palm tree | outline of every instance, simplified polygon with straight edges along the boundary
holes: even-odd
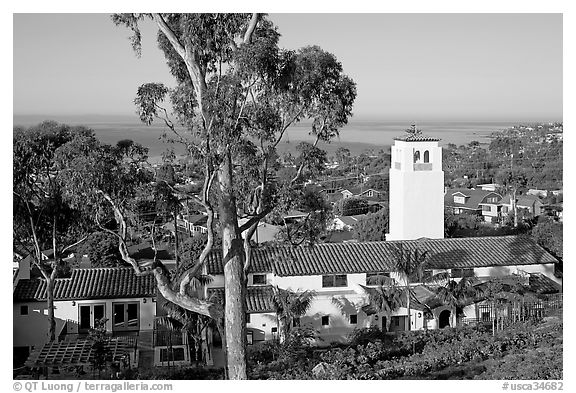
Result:
[[[396,286],[394,283],[385,286],[381,284],[376,287],[368,287],[360,285],[367,295],[367,304],[362,307],[362,310],[368,315],[372,315],[378,313],[384,313],[386,317],[386,324],[385,329],[389,332],[390,320],[392,313],[402,306],[402,298],[404,291]]]
[[[474,301],[478,299],[481,293],[480,289],[476,285],[478,279],[474,276],[470,277],[464,277],[458,281],[448,278],[445,281],[444,285],[434,288],[437,296],[444,304],[455,310],[457,317],[461,315],[465,306],[471,301]]]
[[[413,249],[405,248],[403,244],[399,243],[396,247],[395,258],[393,262],[393,271],[399,274],[404,279],[406,287],[405,286],[406,305],[408,316],[408,330],[411,330],[411,298],[415,298],[415,295],[411,285],[414,282],[423,282],[425,268],[430,256],[428,251],[422,251],[417,248]]]
[[[315,291],[309,290],[301,292],[295,292],[287,289],[283,289],[276,286],[273,289],[272,303],[275,309],[278,325],[279,337],[281,344],[287,338],[289,334],[295,319],[305,315],[310,308],[313,301],[316,295]]]

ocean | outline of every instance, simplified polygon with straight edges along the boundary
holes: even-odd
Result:
[[[170,146],[174,147],[177,154],[183,154],[183,149],[176,145],[168,145],[160,139],[163,133],[167,132],[166,128],[155,124],[148,126],[138,122],[137,117],[119,116],[38,116],[14,115],[14,125],[28,127],[39,123],[44,120],[53,120],[71,125],[83,125],[93,129],[98,138],[105,143],[114,144],[121,139],[131,139],[149,148],[149,156],[152,161],[157,161],[164,151]],[[331,154],[339,147],[347,147],[354,155],[370,149],[380,150],[389,146],[393,143],[394,138],[404,134],[404,130],[410,127],[410,122],[367,120],[353,117],[348,124],[340,130],[340,135],[335,140],[328,144],[322,143],[319,146]],[[511,122],[432,121],[428,122],[417,122],[417,127],[422,130],[423,134],[439,138],[441,146],[451,143],[458,145],[467,144],[474,140],[484,144],[490,143],[490,135],[494,132],[508,128],[519,123]],[[301,141],[314,141],[313,137],[309,135],[310,123],[300,123],[289,128],[278,148],[282,152],[287,151],[294,152],[297,144]]]

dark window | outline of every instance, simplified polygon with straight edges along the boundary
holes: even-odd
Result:
[[[391,283],[390,277],[390,273],[388,272],[380,272],[376,273],[366,273],[366,285],[385,285]]]
[[[28,309],[28,305],[23,305],[21,306],[20,307],[20,315],[28,315],[29,311]]]
[[[300,325],[300,318],[298,317],[294,317],[292,323],[294,328],[295,327],[299,327]]]
[[[347,275],[343,274],[345,275],[324,275],[322,278],[322,287],[326,288],[327,287],[346,287],[347,285]]]
[[[351,316],[350,314],[350,324],[357,324],[357,316],[356,314],[352,314]]]
[[[417,150],[414,154],[414,163],[416,163],[420,161],[420,152],[418,151]]]
[[[276,333],[277,331],[277,327],[272,327],[271,330],[272,333]]]
[[[451,277],[454,278],[473,277],[474,275],[474,270],[470,268],[467,268],[463,269],[451,269]]]
[[[262,274],[257,274],[253,275],[253,284],[256,285],[262,284],[266,284],[266,275]]]
[[[424,163],[429,163],[429,152],[427,149],[424,153]]]
[[[252,345],[253,343],[253,333],[254,332],[251,331],[247,332],[247,343],[248,345]]]
[[[329,324],[329,316],[322,316],[321,321],[322,326],[328,326]]]
[[[138,330],[139,326],[139,304],[135,302],[129,303],[113,303],[113,330]]]
[[[102,322],[105,316],[104,313],[105,313],[104,309],[104,305],[94,305],[93,311],[94,313],[94,324],[96,325],[97,322]]]
[[[249,313],[246,313],[246,323],[251,323],[251,317]]]

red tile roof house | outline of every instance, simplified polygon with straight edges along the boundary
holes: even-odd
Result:
[[[393,272],[393,263],[398,243],[406,248],[430,252],[429,268],[432,273],[448,271],[456,277],[472,273],[481,278],[505,276],[521,273],[535,278],[542,285],[559,290],[562,281],[554,276],[556,259],[528,238],[512,236],[452,239],[425,239],[405,241],[318,244],[314,246],[257,248],[253,250],[253,260],[248,273],[247,310],[248,343],[253,345],[276,337],[278,329],[276,316],[271,300],[274,286],[294,290],[313,290],[318,293],[309,312],[298,321],[301,326],[308,325],[319,331],[324,343],[344,340],[353,329],[370,326],[389,327],[390,331],[407,330],[407,309],[401,306],[387,322],[385,315],[366,310],[366,295],[360,285],[367,285],[370,275],[388,275],[404,285],[403,279]],[[130,268],[74,269],[71,278],[57,280],[55,305],[59,336],[63,341],[76,339],[82,330],[93,324],[95,317],[103,316],[109,319],[106,326],[113,334],[123,336],[129,335],[136,336],[137,343],[133,359],[140,367],[146,362],[159,365],[164,347],[154,346],[154,317],[162,313],[152,277],[136,277]],[[41,346],[47,339],[45,283],[39,279],[18,281],[14,294],[14,347]],[[456,325],[455,311],[437,301],[429,289],[414,283],[417,295],[411,311],[412,330]],[[209,256],[204,273],[211,275],[213,280],[206,288],[207,292],[222,292],[224,285],[222,258],[220,251],[215,249]],[[206,357],[209,364],[222,365],[223,358],[216,333],[209,332]],[[178,357],[184,364],[189,356],[184,343]],[[433,318],[428,320],[423,310],[428,307],[432,308]]]
[[[265,292],[271,293],[271,286],[294,290],[313,290],[318,292],[310,310],[299,322],[301,326],[308,325],[319,331],[324,343],[343,340],[353,329],[375,325],[381,327],[390,322],[390,331],[407,329],[407,308],[401,308],[392,315],[391,321],[386,321],[384,314],[366,314],[362,309],[366,304],[366,296],[360,285],[366,285],[370,275],[383,274],[391,276],[402,284],[402,279],[393,272],[393,262],[397,245],[430,252],[429,266],[432,274],[449,271],[456,277],[471,273],[481,278],[506,276],[522,273],[543,280],[558,291],[562,281],[554,276],[555,258],[528,238],[512,236],[451,239],[425,239],[410,241],[317,244],[311,247],[272,247],[253,250],[254,260],[248,275],[249,295],[249,316],[248,320],[249,342],[255,343],[275,336],[278,327],[274,313],[265,299]],[[412,329],[436,328],[445,325],[456,326],[456,316],[454,311],[436,301],[433,308],[434,319],[425,319],[424,304],[431,300],[431,292],[425,288],[415,284],[418,288],[416,301],[411,313]],[[224,280],[220,253],[211,253],[206,272],[215,278],[208,290],[222,290]],[[257,295],[250,293],[259,287]],[[465,315],[471,319],[475,315]],[[334,303],[339,301],[341,308]]]
[[[94,326],[95,320],[106,318],[106,329],[116,338],[127,339],[133,343],[130,360],[133,366],[143,366],[162,365],[165,360],[167,348],[161,341],[161,334],[154,330],[155,317],[164,313],[157,296],[155,282],[153,276],[136,276],[132,268],[90,268],[73,270],[70,278],[55,279],[55,306],[56,330],[58,342],[75,343],[85,340],[90,328]],[[24,355],[35,349],[37,353],[48,341],[48,327],[46,293],[46,284],[44,279],[20,279],[13,292],[13,328],[15,354]],[[189,359],[188,352],[184,350],[187,344],[180,339],[175,347],[182,348],[174,351],[183,352],[183,362],[187,363]]]
[[[445,193],[444,200],[445,209],[449,209],[455,214],[473,214],[482,216],[485,222],[497,223],[500,216],[500,201],[503,197],[496,192],[476,189],[457,188],[459,189],[450,189]]]

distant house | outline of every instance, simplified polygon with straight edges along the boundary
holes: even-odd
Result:
[[[529,189],[527,192],[527,195],[532,195],[540,197],[545,198],[548,196],[548,191],[546,190],[533,189]]]
[[[351,231],[359,220],[366,217],[365,213],[360,215],[344,216],[338,216],[334,218],[327,228],[330,231]]]
[[[483,190],[459,188],[447,190],[444,197],[444,204],[445,208],[455,214],[470,214],[482,216],[484,221],[493,223],[498,221],[500,210],[500,201],[503,197],[496,192]]]
[[[276,236],[280,231],[281,227],[276,225],[271,224],[264,222],[259,222],[252,238],[253,241],[259,244],[276,240]],[[239,225],[242,225],[248,221],[246,217],[245,219],[240,219],[238,222]],[[245,237],[246,232],[242,232],[242,236]]]
[[[500,185],[495,183],[490,183],[488,184],[479,184],[475,187],[482,189],[480,190],[489,191],[496,191],[499,187],[500,189]]]
[[[197,214],[195,215],[182,215],[176,220],[178,229],[187,233],[193,236],[200,234],[206,234],[208,230],[207,225],[207,214]]]
[[[543,212],[543,204],[538,196],[532,195],[521,195],[516,197],[516,205],[517,209],[522,209],[527,213],[534,217],[541,215]],[[512,202],[512,195],[508,195],[502,199],[501,204],[502,208],[501,209],[502,215],[507,214],[512,211],[513,207]]]
[[[282,216],[284,222],[288,223],[295,222],[299,221],[308,217],[309,213],[306,213],[298,210],[292,209],[294,210],[290,210]]]

